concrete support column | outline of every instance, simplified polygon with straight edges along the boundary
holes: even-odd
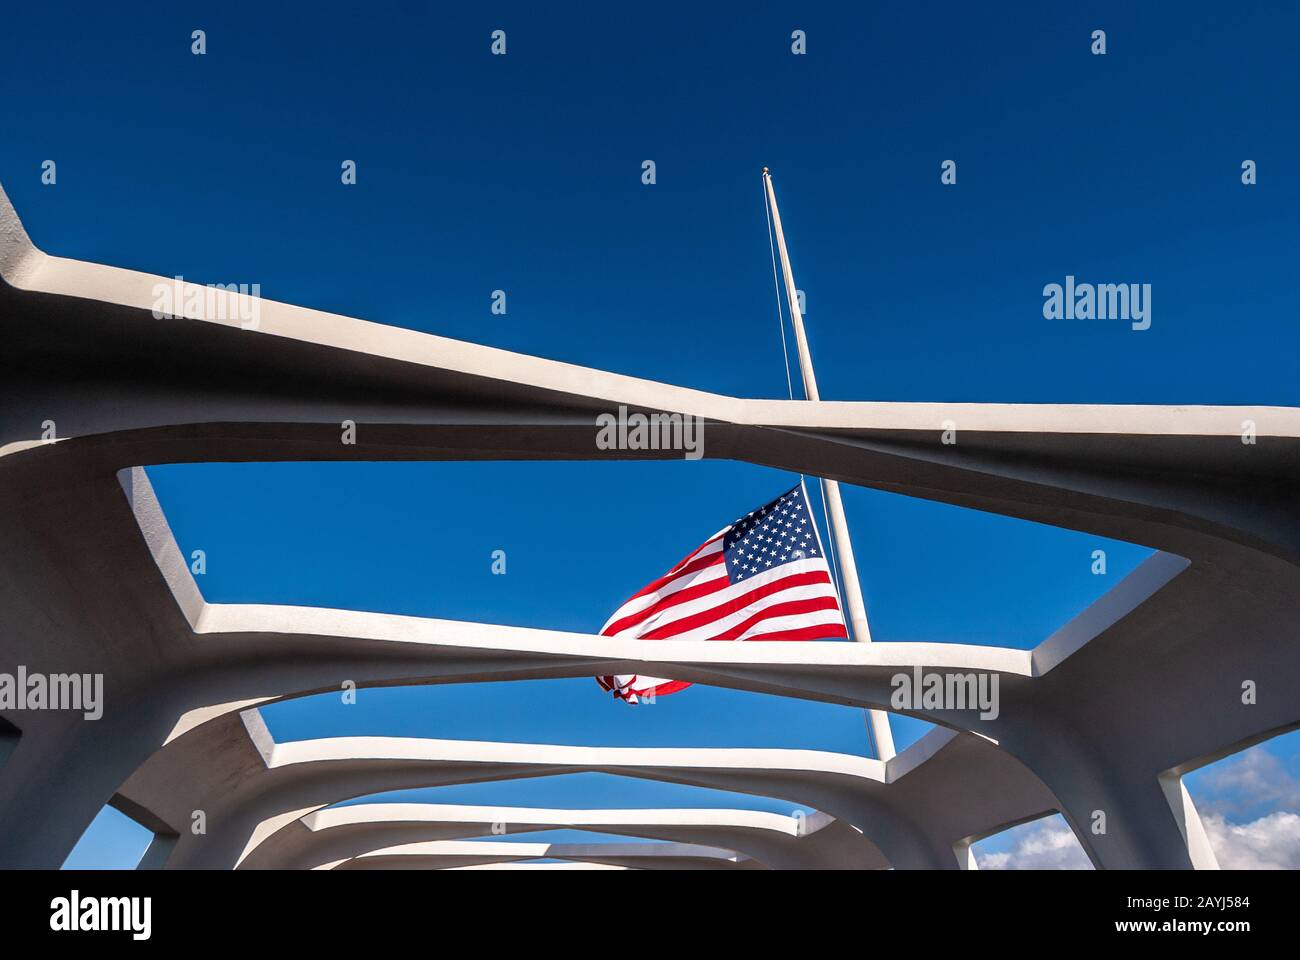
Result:
[[[59,869],[86,830],[125,779],[160,746],[167,731],[152,715],[143,710],[106,712],[100,720],[86,720],[80,715],[41,714],[25,727],[7,763],[0,770],[0,869]]]
[[[1160,776],[1159,781],[1175,822],[1183,836],[1193,867],[1198,870],[1219,870],[1218,861],[1195,805],[1182,780],[1182,776],[1170,770]]]
[[[114,792],[122,777],[114,743],[95,731],[93,722],[66,725],[34,724],[23,733],[5,766],[0,771],[0,869],[59,869],[83,833]],[[147,748],[140,757],[148,757]]]
[[[972,840],[962,840],[953,844],[953,854],[960,870],[979,870],[978,865],[972,849],[973,844]]]
[[[1098,756],[1106,749],[1055,735],[1034,748],[1031,756],[1019,755],[1058,798],[1062,812],[1097,869],[1193,869],[1193,858],[1157,774],[1122,764],[1123,751],[1116,749],[1107,756]]]

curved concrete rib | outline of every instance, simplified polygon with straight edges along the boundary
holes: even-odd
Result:
[[[164,832],[179,837],[164,862],[170,867],[277,866],[283,849],[296,847],[301,818],[335,802],[397,789],[585,772],[601,772],[781,798],[822,811],[857,828],[823,826],[819,817],[810,820],[811,829],[793,845],[762,842],[756,831],[696,832],[692,839],[744,853],[771,866],[802,866],[815,857],[824,866],[957,867],[952,845],[965,837],[1057,809],[1059,805],[1042,784],[1009,755],[980,738],[938,729],[887,764],[857,756],[805,750],[611,748],[372,737],[274,743],[255,710],[238,720],[227,716],[202,726],[155,755],[123,787],[115,803],[125,811],[167,825]],[[208,831],[196,836],[188,830],[194,810],[204,810]]]
[[[505,863],[538,859],[556,859],[641,869],[698,870],[765,869],[762,865],[750,859],[737,857],[733,852],[706,846],[676,843],[626,843],[567,844],[473,841],[434,841],[393,846],[372,851],[334,866],[334,870],[442,869]]]
[[[777,869],[879,869],[889,866],[877,849],[848,824],[817,812],[798,817],[742,809],[574,810],[412,803],[368,803],[325,808],[294,821],[268,836],[243,859],[242,868],[309,869],[360,857],[376,849],[416,842],[456,840],[558,829],[572,829],[631,836],[740,851],[752,860]]]
[[[1300,651],[1290,634],[1300,615],[1300,412],[1294,408],[742,401],[235,295],[237,306],[260,313],[256,330],[199,309],[179,318],[152,317],[160,277],[48,256],[32,246],[6,196],[0,193],[0,322],[6,341],[0,373],[9,390],[0,411],[0,585],[0,667],[105,673],[106,714],[92,724],[64,714],[4,712],[23,734],[0,775],[0,866],[50,866],[59,864],[104,799],[192,712],[338,687],[337,683],[442,682],[672,669],[683,679],[853,704],[879,697],[879,679],[865,683],[855,664],[765,663],[739,653],[727,664],[685,651],[596,660],[515,650],[359,642],[354,637],[277,633],[237,620],[246,633],[199,632],[183,617],[121,500],[116,473],[139,464],[212,460],[669,458],[673,451],[598,450],[594,416],[626,405],[632,413],[686,413],[706,420],[704,456],[753,462],[1141,543],[1187,559],[1191,566],[1051,670],[1005,673],[1002,719],[979,727],[1048,782],[1098,865],[1184,867],[1195,863],[1170,775],[1300,723]],[[1079,830],[1099,809],[1109,816],[1106,836]],[[356,445],[339,442],[344,419],[359,425]],[[45,422],[57,423],[58,443],[39,442]],[[938,722],[969,728],[970,717],[936,714]],[[946,420],[956,424],[957,444],[940,442]],[[1257,701],[1242,703],[1244,683],[1259,684]]]

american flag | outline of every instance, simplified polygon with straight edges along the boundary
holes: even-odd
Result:
[[[666,573],[637,592],[616,611],[602,629],[600,635],[633,639],[718,640],[722,641],[848,639],[836,593],[802,481],[780,497],[742,517],[715,534]],[[634,675],[596,677],[602,688],[628,703],[676,692],[690,685],[686,682]]]

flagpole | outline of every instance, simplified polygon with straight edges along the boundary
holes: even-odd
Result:
[[[845,602],[855,642],[871,642],[864,602],[843,506],[838,481],[822,478],[821,482],[825,499],[827,520],[839,560]],[[768,169],[763,168],[763,177],[784,276],[786,295],[797,347],[800,368],[807,400],[818,402],[820,398],[785,240],[771,176]],[[889,760],[895,755],[892,733],[885,711],[868,710],[868,721],[879,760]]]

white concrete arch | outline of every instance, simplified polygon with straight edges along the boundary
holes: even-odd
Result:
[[[553,859],[640,869],[677,870],[742,870],[767,869],[764,865],[726,850],[706,846],[678,843],[622,843],[563,844],[555,843],[471,841],[428,841],[376,849],[332,866],[332,870],[415,870],[481,866],[542,859]]]
[[[954,868],[953,842],[985,826],[1056,809],[1060,805],[1042,783],[1007,754],[978,737],[938,729],[888,763],[825,751],[737,749],[615,748],[376,737],[341,738],[275,743],[254,710],[237,719],[228,716],[204,725],[156,754],[123,786],[114,803],[143,822],[165,824],[159,833],[179,837],[173,846],[164,840],[147,866],[224,868],[275,865],[278,851],[302,817],[342,800],[400,789],[583,772],[601,772],[782,798],[841,820],[857,830],[824,827],[798,839],[793,851],[835,865]],[[771,847],[761,851],[753,832],[731,831],[727,837],[709,835],[709,844],[743,851],[757,859],[790,854]],[[209,832],[197,837],[188,831],[191,812],[204,810]]]
[[[881,869],[888,865],[873,844],[862,842],[854,827],[814,810],[798,817],[745,809],[634,809],[584,810],[426,803],[375,802],[329,807],[303,816],[266,837],[242,862],[242,868],[311,869],[360,857],[374,850],[418,842],[495,837],[553,829],[574,829],[734,850],[775,869]]]

